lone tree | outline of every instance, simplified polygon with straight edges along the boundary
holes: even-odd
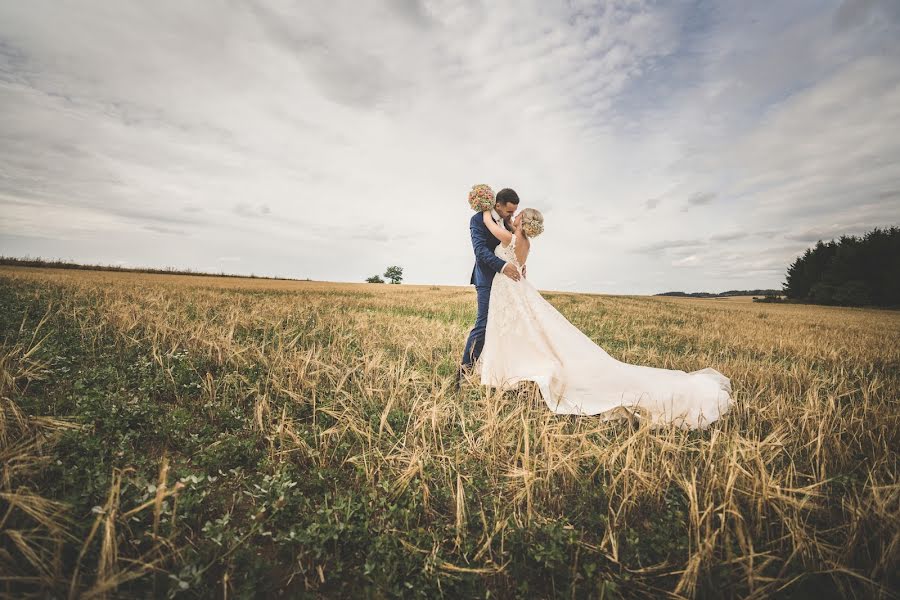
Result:
[[[367,284],[368,283],[384,283],[384,280],[377,274],[373,276],[366,279]]]
[[[403,275],[403,268],[399,266],[389,266],[385,272],[384,275],[385,278],[390,279],[392,284],[398,284],[402,281]]]

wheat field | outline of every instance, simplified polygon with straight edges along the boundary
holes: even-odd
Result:
[[[900,408],[900,312],[655,297],[545,293],[545,298],[619,361],[688,371],[710,366],[731,377],[736,408],[706,431],[694,432],[551,414],[530,384],[503,395],[470,383],[455,393],[452,378],[476,310],[473,288],[322,283],[0,267],[0,456],[0,595],[7,597],[248,597],[645,598],[896,597],[900,559]]]

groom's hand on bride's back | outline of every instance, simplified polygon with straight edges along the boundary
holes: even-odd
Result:
[[[520,281],[520,275],[519,271],[516,266],[511,263],[507,262],[502,269],[502,273],[510,278],[515,281]]]

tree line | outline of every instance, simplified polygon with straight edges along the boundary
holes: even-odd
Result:
[[[78,263],[61,259],[46,259],[39,257],[13,257],[0,255],[0,266],[85,270],[98,271],[109,271],[135,273],[185,275],[193,276],[216,277],[245,278],[287,281],[312,281],[308,278],[300,279],[284,277],[256,275],[252,273],[248,275],[199,271],[188,268],[177,268],[169,266],[161,268],[143,267],[128,267],[117,265],[89,264]]]
[[[751,290],[730,290],[719,293],[699,292],[693,292],[689,293],[681,291],[672,291],[663,293],[653,294],[657,296],[688,297],[695,298],[717,298],[733,296],[775,295],[779,295],[783,292],[779,290],[769,289],[755,289]]]
[[[846,235],[826,243],[819,240],[814,247],[808,249],[789,266],[783,288],[784,293],[789,299],[825,305],[894,307],[900,306],[900,228],[892,226],[888,229],[876,228],[861,237]]]

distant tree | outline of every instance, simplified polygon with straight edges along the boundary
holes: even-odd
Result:
[[[390,279],[392,284],[398,284],[402,281],[403,275],[403,268],[398,266],[389,266],[384,274],[384,278]]]
[[[373,276],[366,279],[367,284],[368,283],[384,283],[384,280],[377,274]]]
[[[877,228],[861,237],[843,235],[837,242],[833,240],[824,244],[820,239],[813,248],[808,249],[789,266],[783,286],[784,293],[790,299],[819,304],[850,306],[872,305],[877,306],[900,306],[900,227],[886,229]]]

